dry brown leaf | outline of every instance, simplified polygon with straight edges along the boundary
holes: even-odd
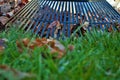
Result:
[[[56,37],[56,35],[58,32],[58,30],[62,29],[62,26],[59,21],[53,21],[48,27],[50,30],[50,36],[52,32],[53,31],[51,31],[53,27],[56,27],[54,34],[55,34],[54,37]]]
[[[53,21],[48,27],[48,28],[52,28],[57,25],[57,21]]]
[[[59,41],[56,40],[48,42],[50,46],[51,52],[51,54],[58,53],[57,57],[55,58],[62,58],[65,54],[65,48]]]
[[[5,65],[0,65],[0,69],[4,69],[7,70],[9,68]]]
[[[30,42],[30,40],[28,38],[24,38],[22,41],[25,47],[27,47]]]
[[[58,53],[59,54],[55,57],[59,59],[63,57],[64,53],[61,51],[60,50],[52,49],[51,51],[51,55],[52,54]]]
[[[38,38],[37,37],[36,42],[43,44],[47,44],[48,43],[46,38],[40,38],[42,39]]]
[[[17,39],[16,43],[17,47],[21,48],[22,47],[19,41]]]
[[[5,48],[4,46],[0,46],[0,52],[3,52]]]
[[[59,48],[60,50],[64,52],[65,50],[65,46],[64,48],[63,43],[62,45],[59,41],[55,40],[55,46]]]
[[[35,47],[41,47],[45,45],[46,43],[47,45],[47,39],[43,38],[42,39],[38,38],[37,38],[31,43],[34,44]]]
[[[57,35],[59,30],[62,30],[63,25],[59,23],[61,22],[57,21],[56,29],[55,30],[54,34]],[[55,37],[56,37],[56,36],[55,35]]]
[[[111,28],[110,26],[108,29],[108,32],[112,32],[113,30],[112,26]]]
[[[44,44],[40,43],[42,44],[39,44],[35,47],[42,47],[46,44]]]
[[[24,51],[23,50],[21,43],[18,41],[16,41],[16,44],[18,48],[18,50],[20,53]]]
[[[35,47],[42,43],[40,39],[38,38],[35,39],[35,40],[30,43],[34,45],[34,47]]]
[[[22,0],[23,5],[24,4],[26,4],[30,1],[28,0]]]
[[[55,47],[55,42],[53,41],[49,41],[48,44],[51,48]]]
[[[61,27],[61,25],[59,21],[57,21],[57,23],[56,27],[59,28]]]
[[[31,42],[30,41],[28,38],[24,38],[24,39],[21,40],[23,41],[19,40],[21,41],[16,41],[17,46],[19,50],[19,52],[22,52],[23,50],[22,45],[23,43],[24,45],[24,47],[28,47],[28,48],[33,50],[35,47],[36,47],[41,48],[39,47],[44,47],[45,49],[48,48],[50,49],[51,54],[56,53],[58,53],[58,56],[55,58],[61,58],[65,53],[65,48],[60,42],[56,40],[52,40],[44,38],[37,38]],[[21,44],[21,43],[22,43],[22,44]]]
[[[41,39],[40,38],[36,38],[35,41],[37,42],[41,42]]]
[[[71,51],[73,51],[75,47],[73,46],[75,45],[68,45],[68,49]]]
[[[29,46],[30,49],[34,49],[36,45],[31,43]]]

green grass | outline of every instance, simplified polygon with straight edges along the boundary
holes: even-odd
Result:
[[[23,52],[24,53],[19,53],[18,49],[16,46],[16,40],[18,40],[22,39],[26,37],[33,39],[35,38],[32,35],[31,37],[31,33],[24,33],[23,35],[23,31],[16,31],[16,29],[14,28],[10,28],[10,29],[7,33],[5,32],[0,33],[0,38],[6,38],[8,39],[8,43],[7,41],[6,45],[7,46],[4,52],[0,54],[0,64],[4,64],[23,72],[35,74],[37,76],[34,78],[30,80],[119,80],[120,78],[120,33],[116,32],[110,32],[112,33],[104,32],[105,33],[93,31],[92,33],[87,32],[86,35],[87,36],[77,38],[69,39],[63,40],[65,41],[60,40],[60,41],[66,48],[66,55],[60,59],[52,59],[50,55],[46,58],[42,57],[42,53],[43,54],[49,53],[49,50],[46,50],[45,52],[44,48],[37,48],[33,51],[31,52],[27,49],[25,48]],[[73,51],[69,51],[69,49],[67,48],[69,44],[71,44],[75,46],[75,48]],[[7,80],[10,80],[10,78],[8,75],[9,79]],[[31,79],[27,79],[25,80],[29,80]]]

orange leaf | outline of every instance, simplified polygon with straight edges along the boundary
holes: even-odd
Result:
[[[34,49],[36,45],[31,43],[29,46],[30,49]]]
[[[21,48],[22,47],[19,41],[16,41],[16,43],[17,47]]]
[[[41,40],[43,44],[47,44],[48,42],[46,38],[42,38]]]
[[[16,44],[18,48],[18,50],[20,53],[24,51],[23,50],[21,43],[18,41],[16,41]]]
[[[112,32],[113,30],[112,26],[111,28],[110,26],[108,29],[108,32]]]
[[[4,46],[0,46],[0,52],[4,51],[5,47]]]
[[[57,25],[57,21],[53,21],[48,27],[48,28],[52,28]]]
[[[53,48],[54,46],[55,48],[55,42],[54,41],[50,41],[49,40],[48,45],[51,45],[49,46]]]
[[[35,42],[41,43],[41,39],[40,38],[36,38]]]
[[[27,47],[30,41],[28,38],[24,38],[22,41],[25,47]]]
[[[59,59],[63,57],[64,53],[63,52],[59,50],[53,49],[52,51],[51,49],[51,54],[52,54],[58,53],[59,54],[55,57]]]

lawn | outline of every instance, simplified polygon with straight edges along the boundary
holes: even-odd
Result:
[[[49,49],[45,49],[43,45],[43,47],[37,47],[33,49],[35,50],[29,50],[29,48],[23,48],[22,52],[19,51],[17,45],[16,46],[16,41],[24,38],[28,38],[32,40],[36,38],[38,36],[32,36],[34,35],[30,33],[32,32],[24,33],[22,32],[24,31],[16,30],[16,28],[11,28],[7,31],[4,31],[0,33],[0,38],[3,39],[3,38],[7,39],[7,42],[5,42],[5,48],[4,50],[0,52],[0,80],[120,80],[120,35],[117,31],[111,32],[106,32],[108,31],[102,32],[103,31],[99,32],[94,31],[90,33],[88,31],[85,35],[78,38],[67,38],[64,40],[60,40],[61,44],[63,44],[65,47],[66,52],[62,58],[53,58],[51,54]],[[68,45],[72,45],[73,49],[69,49]],[[45,57],[42,55],[46,55]]]

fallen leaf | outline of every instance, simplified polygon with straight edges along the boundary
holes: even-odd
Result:
[[[77,24],[70,25],[72,35],[70,36],[72,37],[76,36],[74,37],[80,37],[78,36],[83,35],[84,36],[86,32],[89,25],[89,22],[85,21],[83,24],[81,21]]]
[[[49,40],[51,39],[41,38],[37,38],[33,40],[30,42],[31,41],[27,38],[23,38],[25,39],[21,39],[20,41],[16,41],[16,42],[19,52],[22,52],[23,51],[23,47],[21,46],[27,47],[31,50],[32,50],[36,47],[40,48],[43,47],[46,49],[50,49],[50,51],[53,55],[53,53],[58,53],[58,56],[55,58],[61,58],[65,53],[65,47],[58,41],[53,39]],[[22,45],[23,44],[25,45]]]
[[[43,38],[39,39],[41,38],[36,38],[36,40],[34,40],[38,43],[39,43],[43,44],[41,43],[46,44],[48,43],[46,38]]]
[[[73,46],[75,45],[68,45],[68,49],[71,51],[73,51],[75,47]]]
[[[51,54],[55,55],[53,54],[58,53],[57,56],[54,57],[59,59],[63,57],[64,53],[62,51],[54,49],[52,49],[51,52]]]
[[[27,47],[30,41],[28,38],[24,38],[22,41],[25,47]]]
[[[4,46],[0,46],[0,52],[3,52],[5,48]]]
[[[65,51],[65,47],[62,45],[64,44],[62,44],[57,40],[55,40],[55,46],[59,48],[60,50],[64,52]]]
[[[27,4],[29,1],[30,0],[21,0],[23,4]]]
[[[61,22],[57,21],[53,21],[48,27],[50,30],[50,36],[52,33],[52,28],[56,27],[54,28],[56,28],[54,32],[55,35],[53,36],[56,37],[56,36],[58,32],[58,31],[62,29],[63,25],[59,23]]]
[[[48,28],[52,28],[58,24],[57,21],[53,21],[48,27]]]
[[[112,32],[113,30],[112,26],[111,25],[108,29],[108,32]]]
[[[59,21],[57,21],[57,23],[56,27],[59,29],[61,29],[61,25]]]
[[[30,49],[34,49],[36,45],[31,43],[29,46]]]
[[[36,38],[35,40],[36,42],[40,42],[41,44],[41,39],[40,38]]]
[[[55,57],[59,59],[62,58],[65,54],[65,48],[59,41],[55,40],[53,41],[49,41],[48,43],[50,47],[48,48],[51,50],[51,54],[53,54],[57,53],[59,54]]]
[[[120,23],[115,23],[115,26],[118,32],[120,32]]]
[[[20,42],[17,40],[16,43],[17,47],[20,48],[22,47]]]
[[[56,29],[54,33],[57,34],[59,30],[61,30],[63,26],[61,25],[59,21],[57,21]]]
[[[18,50],[21,54],[23,51],[23,49],[21,43],[18,41],[16,41],[16,44],[18,48]]]
[[[55,47],[55,42],[53,41],[49,41],[48,44],[51,48]]]

